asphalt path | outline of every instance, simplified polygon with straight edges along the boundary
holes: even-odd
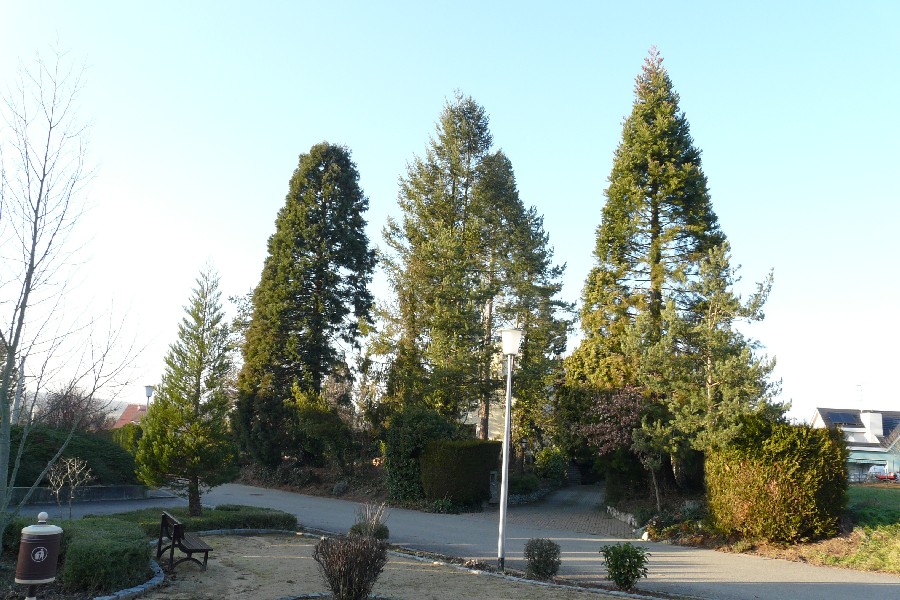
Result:
[[[580,582],[602,582],[606,572],[598,549],[605,544],[627,541],[643,546],[650,551],[649,576],[638,584],[638,589],[718,600],[844,600],[860,598],[875,600],[900,600],[900,577],[889,575],[815,566],[802,563],[632,540],[628,538],[628,527],[603,517],[598,511],[602,490],[595,486],[574,486],[557,492],[538,504],[509,507],[507,527],[506,564],[513,569],[524,570],[523,549],[528,539],[540,537],[554,540],[562,549],[561,577]],[[387,520],[391,543],[409,548],[472,559],[494,564],[497,557],[498,521],[496,508],[480,513],[453,515],[425,513],[402,509],[391,509]],[[355,521],[358,503],[236,484],[227,484],[210,490],[203,498],[204,504],[213,506],[226,503],[252,505],[279,509],[296,515],[304,527],[333,532],[346,532]],[[148,506],[164,507],[187,505],[181,498],[156,498],[138,501],[96,502],[75,505],[73,515],[113,513]],[[56,506],[50,507],[51,517],[60,513]],[[28,511],[38,511],[41,507],[28,507]]]

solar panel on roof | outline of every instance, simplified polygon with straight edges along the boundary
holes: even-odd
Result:
[[[853,413],[841,412],[830,412],[829,417],[834,424],[853,425],[863,426],[862,425],[859,415]]]
[[[882,423],[885,434],[892,432],[900,423],[900,417],[891,417],[883,416]]]

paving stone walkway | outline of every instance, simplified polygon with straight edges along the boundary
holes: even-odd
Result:
[[[535,503],[510,506],[507,515],[507,523],[549,530],[560,530],[616,538],[632,538],[632,529],[628,524],[607,516],[603,502],[603,487],[598,485],[567,486],[555,491],[545,498]],[[484,512],[472,516],[496,522],[498,518],[496,506]]]

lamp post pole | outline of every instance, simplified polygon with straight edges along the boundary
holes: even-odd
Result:
[[[507,328],[500,331],[502,340],[503,352],[507,359],[507,378],[505,411],[504,434],[502,445],[501,488],[498,546],[498,569],[503,572],[505,565],[505,532],[508,496],[508,483],[511,419],[512,380],[513,360],[518,351],[522,336],[522,330],[513,328]]]

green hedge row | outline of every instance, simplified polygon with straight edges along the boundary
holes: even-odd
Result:
[[[204,531],[220,529],[268,529],[297,530],[298,524],[296,516],[279,510],[238,505],[220,505],[212,509],[205,509],[200,517],[189,517],[187,508],[169,508],[165,510],[184,524],[187,531]],[[136,524],[146,536],[158,537],[162,510],[149,508],[110,516],[107,518],[123,520]]]
[[[820,539],[837,533],[841,515],[847,503],[846,445],[840,432],[801,425],[791,425],[752,419],[746,421],[743,434],[726,448],[708,453],[706,461],[707,496],[711,515],[718,529],[726,534],[738,534],[747,539],[786,542]]]
[[[386,481],[391,501],[416,501],[424,497],[421,470],[421,457],[428,442],[439,439],[451,439],[460,435],[459,427],[453,422],[437,412],[426,407],[411,405],[405,407],[390,418],[385,434],[383,449],[387,477]]]
[[[470,439],[468,440],[436,440],[427,444],[421,458],[421,479],[426,498],[430,501],[448,499],[455,505],[473,505],[490,498],[490,471],[497,468],[501,446],[501,442]]]

